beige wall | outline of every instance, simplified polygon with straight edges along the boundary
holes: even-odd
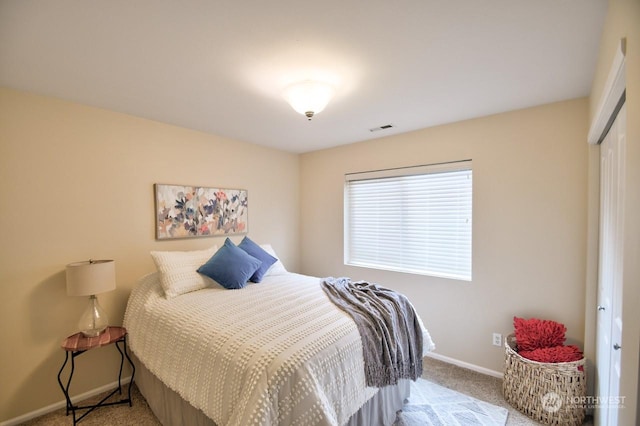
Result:
[[[610,0],[600,45],[600,49],[594,82],[590,99],[590,116],[593,117],[603,92],[606,80],[621,38],[626,38],[626,87],[627,133],[625,193],[625,232],[623,268],[623,301],[622,376],[619,395],[625,397],[625,408],[620,410],[620,425],[638,424],[640,405],[637,401],[640,397],[639,369],[640,355],[640,310],[638,306],[640,299],[640,122],[640,0]],[[597,203],[590,201],[598,199],[598,160],[592,160],[589,172],[590,177],[589,194],[590,218],[597,218]],[[592,302],[587,307],[587,327],[595,330],[595,317],[594,313],[597,275],[591,272],[587,284],[587,295]],[[589,238],[589,264],[597,263],[597,238]],[[589,157],[597,159],[599,154],[599,147],[591,147]],[[589,221],[589,231],[592,235],[598,222],[594,219]],[[588,342],[591,351],[595,352],[595,341]]]
[[[299,157],[295,155],[99,109],[0,88],[0,216],[2,227],[2,244],[0,250],[0,309],[2,344],[0,348],[0,422],[64,400],[55,378],[65,356],[59,346],[64,337],[76,331],[76,324],[87,302],[86,298],[66,297],[64,270],[65,264],[91,257],[116,259],[117,290],[99,296],[113,324],[121,324],[127,298],[137,278],[155,269],[148,251],[201,249],[223,241],[222,237],[159,242],[154,239],[153,183],[192,184],[247,189],[249,197],[249,234],[256,242],[271,242],[290,270],[298,268],[299,190]],[[112,348],[101,348],[79,357],[71,393],[78,394],[112,382],[117,378],[117,352]]]
[[[588,101],[584,98],[426,129],[396,136],[305,154],[301,158],[301,190],[302,272],[316,276],[340,275],[377,282],[408,294],[434,338],[439,354],[499,372],[503,369],[504,349],[490,345],[492,332],[511,333],[513,315],[557,320],[566,324],[570,341],[582,345],[584,332],[587,159]],[[473,159],[473,282],[463,282],[431,277],[343,266],[343,181],[344,173],[452,161]]]

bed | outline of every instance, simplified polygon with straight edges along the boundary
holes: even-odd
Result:
[[[163,425],[378,425],[391,425],[409,392],[409,380],[400,380],[397,385],[380,388],[367,387],[364,376],[362,343],[354,321],[329,301],[320,286],[320,278],[290,273],[278,261],[257,285],[252,283],[240,290],[227,290],[209,281],[201,288],[168,298],[161,282],[162,269],[143,277],[133,289],[127,307],[124,324],[128,332],[128,343],[136,361],[136,384]],[[423,328],[424,353],[434,348],[428,332]]]

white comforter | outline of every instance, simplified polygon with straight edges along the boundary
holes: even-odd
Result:
[[[136,285],[129,299],[124,324],[128,331],[129,346],[150,371],[192,405],[201,410],[219,425],[343,425],[377,390],[366,387],[363,366],[362,344],[355,324],[347,315],[332,304],[321,289],[318,278],[294,274],[267,276],[261,284],[251,284],[240,290],[209,288],[182,295],[168,300],[164,296],[156,272],[145,277]],[[424,347],[426,352],[434,346],[425,329]]]

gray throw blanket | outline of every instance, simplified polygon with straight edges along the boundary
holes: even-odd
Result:
[[[397,384],[399,378],[415,380],[422,375],[422,357],[423,335],[414,308],[405,296],[392,290],[367,282],[353,282],[348,278],[336,278],[330,277],[323,280],[322,287],[329,298],[335,305],[347,313],[354,319],[362,339],[366,382],[367,386],[378,387]]]

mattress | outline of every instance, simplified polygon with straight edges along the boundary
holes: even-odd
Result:
[[[281,424],[344,425],[378,390],[365,385],[361,340],[354,322],[328,300],[321,288],[319,278],[290,273],[267,277],[260,284],[250,284],[241,290],[227,290],[217,287],[210,287],[169,299],[164,297],[157,272],[142,278],[131,293],[124,324],[129,334],[129,346],[146,368],[166,386],[219,425],[270,425]],[[433,347],[429,334],[424,330],[425,352]]]

